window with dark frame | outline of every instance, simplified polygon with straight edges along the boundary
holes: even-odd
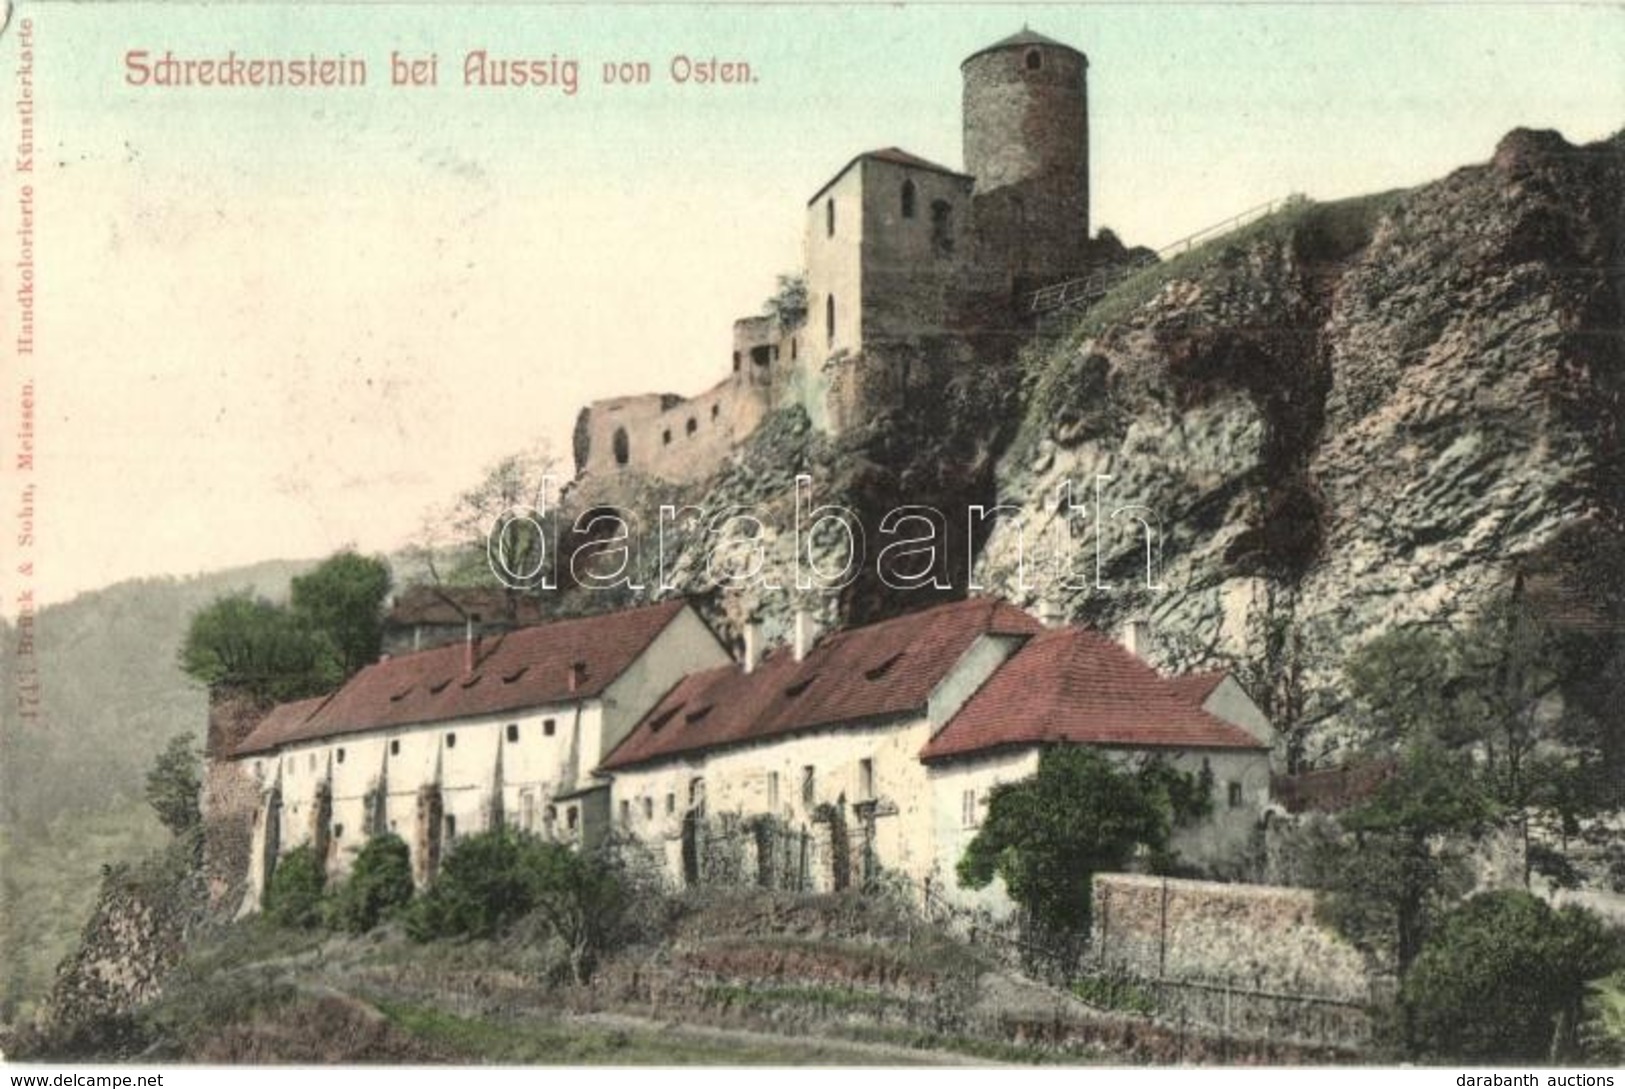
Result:
[[[516,723],[509,723],[506,728],[506,740],[511,743],[519,741],[519,725]]]

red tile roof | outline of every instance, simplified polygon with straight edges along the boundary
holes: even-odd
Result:
[[[815,202],[837,181],[859,163],[865,160],[876,160],[916,169],[924,170],[966,180],[973,180],[970,176],[933,162],[896,147],[889,147],[869,151],[858,154],[833,175],[807,200],[809,205]]]
[[[1197,748],[1260,749],[1266,747],[1243,730],[1200,709],[1146,664],[1104,635],[1086,628],[1044,630],[1007,661],[926,746],[921,757],[927,761],[1016,745],[1062,742],[1141,748]]]
[[[479,645],[472,673],[465,666],[466,647],[462,643],[386,659],[364,669],[312,711],[299,717],[297,703],[279,707],[236,748],[238,755],[270,749],[287,743],[403,725],[458,719],[596,696],[626,670],[685,606],[683,601],[675,599],[659,604],[592,617],[557,621],[484,638]],[[578,662],[585,668],[572,689],[572,675]]]
[[[1380,758],[1333,768],[1312,770],[1292,775],[1272,776],[1271,794],[1289,813],[1320,812],[1338,812],[1367,800],[1397,771],[1398,763],[1394,758]]]
[[[986,634],[1030,635],[1042,627],[1023,611],[999,600],[978,598],[927,609],[868,626],[836,632],[822,639],[799,664],[788,649],[779,648],[747,675],[737,666],[724,666],[687,677],[668,693],[602,764],[607,771],[697,751],[788,734],[809,728],[918,712],[925,707],[932,692],[979,636]]]
[[[396,597],[386,618],[386,624],[397,627],[409,627],[415,625],[463,625],[470,614],[478,616],[486,624],[509,622],[517,624],[537,624],[544,620],[539,600],[528,597],[515,597],[502,590],[479,587],[443,587],[418,585],[409,587]]]
[[[1201,707],[1212,693],[1229,675],[1226,671],[1217,670],[1212,672],[1193,673],[1167,678],[1166,683],[1170,685],[1178,696],[1194,706]]]
[[[257,743],[256,739],[273,739],[295,735],[331,696],[321,696],[276,705],[238,745],[235,752],[240,754],[272,747],[268,744]]]

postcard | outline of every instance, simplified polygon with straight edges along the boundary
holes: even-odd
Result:
[[[19,1064],[98,1063],[133,1077],[200,1064],[450,1064],[489,1067],[644,1065],[1540,1066],[1547,1085],[1600,1085],[1625,1054],[1625,169],[1625,24],[1616,5],[1578,4],[238,4],[12,0],[0,38],[0,430],[4,953],[0,1051]]]

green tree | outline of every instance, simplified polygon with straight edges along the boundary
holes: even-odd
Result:
[[[301,698],[332,689],[342,678],[337,662],[325,640],[281,606],[243,591],[224,595],[193,615],[179,654],[183,671],[206,686],[239,689],[267,703]]]
[[[309,573],[291,580],[291,613],[302,625],[324,639],[335,659],[340,676],[346,678],[377,659],[381,646],[383,626],[383,607],[391,586],[391,571],[386,561],[345,550],[330,557]]]
[[[327,920],[332,927],[356,934],[368,932],[388,915],[411,900],[414,889],[408,845],[399,837],[391,833],[371,838],[358,854],[348,879],[334,891],[327,904]]]
[[[1175,860],[1168,846],[1173,828],[1209,811],[1208,787],[1198,777],[1178,772],[1159,761],[1149,761],[1136,768],[1118,766],[1097,750],[1081,746],[1057,746],[1043,751],[1037,775],[1025,781],[995,786],[989,800],[988,815],[956,868],[961,886],[982,889],[1000,876],[1011,898],[1024,908],[1034,927],[1066,957],[1090,927],[1093,874],[1122,869],[1143,852],[1154,869],[1165,870]]]
[[[501,828],[460,837],[443,861],[435,881],[426,894],[418,899],[407,916],[407,932],[418,941],[453,936],[491,937],[532,910],[536,902],[534,864],[527,858],[543,844],[537,838]]]
[[[175,836],[183,836],[201,825],[199,761],[190,735],[174,736],[157,758],[146,779],[145,796],[163,825]]]
[[[1569,905],[1555,911],[1543,901],[1521,890],[1476,895],[1446,916],[1404,980],[1399,997],[1415,1030],[1418,1054],[1437,1059],[1462,1062],[1565,1062],[1577,1058],[1576,1037],[1589,982],[1625,964],[1625,946],[1593,913]]]
[[[1432,744],[1417,744],[1406,750],[1389,776],[1368,799],[1340,816],[1343,836],[1324,841],[1310,864],[1313,881],[1322,891],[1321,915],[1378,962],[1402,979],[1421,950],[1435,920],[1472,886],[1466,846],[1487,822],[1489,811],[1473,780],[1471,759]]]
[[[805,320],[808,307],[806,276],[803,272],[778,274],[776,291],[763,303],[763,314],[776,318],[782,327],[789,328]]]
[[[532,883],[535,908],[568,949],[572,973],[577,984],[586,982],[596,966],[598,957],[609,947],[620,930],[631,901],[629,890],[618,874],[600,856],[574,851],[560,844],[536,843],[524,859]]]
[[[309,929],[317,927],[323,921],[323,898],[326,878],[325,869],[311,845],[305,844],[288,851],[278,861],[266,888],[263,906],[266,915],[276,923],[292,928]]]
[[[406,552],[427,571],[431,586],[490,586],[498,581],[492,570],[489,552],[494,529],[505,524],[500,539],[505,561],[512,571],[527,573],[538,568],[548,575],[558,558],[548,552],[553,521],[557,516],[561,496],[549,490],[549,480],[558,481],[558,462],[545,443],[501,458],[487,466],[481,479],[449,503],[425,510],[415,539]],[[502,523],[503,516],[514,509],[537,512],[539,519]]]

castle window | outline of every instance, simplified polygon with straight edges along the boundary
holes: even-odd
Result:
[[[689,417],[686,423],[686,432],[688,435],[692,435],[696,433],[698,425],[696,419],[692,417]]]
[[[672,434],[670,429],[665,429],[662,434],[662,441],[664,445],[670,445]]]
[[[506,738],[508,742],[517,742],[519,739],[519,727],[517,723],[509,723],[506,728]]]
[[[456,828],[456,818],[449,814],[444,817],[444,839],[449,842],[455,839],[457,833]]]
[[[736,350],[733,354],[733,368],[737,373],[741,366],[741,353]]]
[[[447,733],[445,736],[445,746],[447,749],[454,748],[456,743],[456,737],[455,733]]]
[[[798,355],[798,342],[796,338],[792,338],[790,343],[791,349],[791,357],[792,361],[796,360]]]
[[[345,750],[342,746],[336,749],[336,762],[342,764],[345,759]]]
[[[400,752],[400,742],[397,738],[390,741],[390,747],[389,751],[391,756],[398,756]]]
[[[826,228],[827,236],[833,237],[835,230],[835,204],[833,198],[826,200]]]
[[[866,758],[859,761],[859,785],[858,794],[861,799],[869,799],[874,797],[874,771],[873,760]]]
[[[613,436],[612,444],[613,454],[616,464],[624,467],[629,461],[629,438],[625,428],[617,428]]]
[[[644,796],[642,799],[642,805],[643,815],[645,820],[652,820],[654,816],[654,802],[652,797]]]
[[[903,218],[910,219],[915,218],[916,200],[916,188],[912,180],[905,180],[901,192],[901,213]]]
[[[952,205],[944,200],[934,201],[931,207],[932,217],[932,245],[939,256],[951,255],[954,248],[952,218]]]
[[[809,806],[813,804],[816,793],[816,775],[814,766],[808,765],[802,767],[801,797],[804,805]]]
[[[772,350],[769,346],[763,345],[752,348],[751,355],[753,364],[760,366],[765,366],[769,365],[773,358]]]
[[[767,777],[767,807],[770,812],[777,812],[780,803],[779,788],[779,773],[775,771],[770,771]]]
[[[835,338],[835,299],[832,294],[826,297],[826,333],[829,344],[833,346]]]
[[[334,824],[332,828],[332,836],[334,839],[338,839],[342,838],[344,827],[342,824]]]
[[[630,801],[623,799],[620,803],[620,819],[623,827],[629,827],[631,824],[631,810]]]
[[[711,418],[714,420],[718,418],[720,410],[720,405],[714,403],[711,407],[710,412]]]
[[[665,811],[667,815],[672,815],[675,813],[676,799],[675,793],[667,792],[665,799]]]
[[[1042,55],[1040,51],[1036,49],[1029,49],[1025,55],[1025,67],[1030,71],[1034,71],[1039,70],[1042,66]]]
[[[566,813],[566,821],[567,827],[571,832],[575,831],[578,826],[579,820],[579,815],[578,808],[572,805],[567,808]]]
[[[1228,788],[1228,803],[1231,808],[1239,808],[1243,802],[1243,790],[1241,782],[1231,781],[1227,784]]]
[[[543,732],[545,737],[554,737],[556,730],[556,719],[549,718],[544,720],[543,725]]]
[[[968,828],[973,828],[979,825],[976,793],[974,789],[962,791],[962,826]]]

